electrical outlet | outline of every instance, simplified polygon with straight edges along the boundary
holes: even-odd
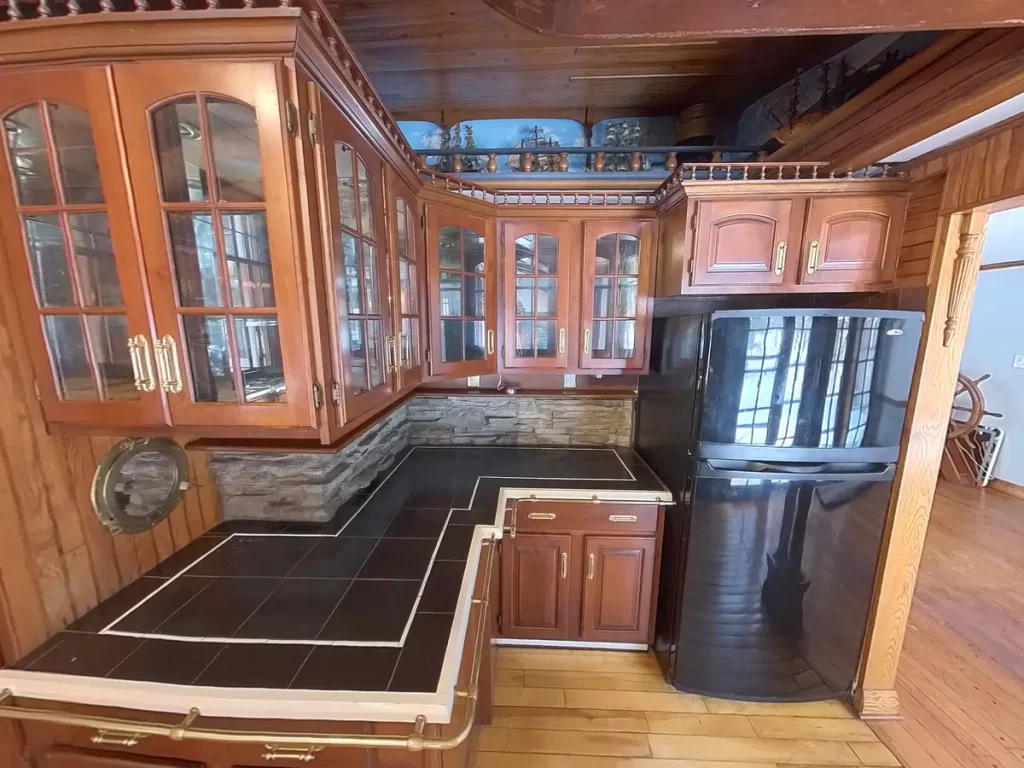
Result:
[[[1012,367],[1016,369],[1024,369],[1024,355],[1016,355],[1013,359],[1013,363]]]

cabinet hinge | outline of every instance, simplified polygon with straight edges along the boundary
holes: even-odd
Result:
[[[505,234],[504,229],[503,227],[500,233],[500,245],[503,249],[505,242]]]
[[[690,227],[693,232],[696,232],[697,228],[697,214],[698,213],[694,212],[691,217],[690,223]]]
[[[319,143],[317,114],[311,112],[308,116],[308,131],[310,139],[314,145]]]
[[[295,105],[292,101],[288,100],[285,105],[286,129],[290,134],[294,135],[296,131],[298,118],[297,115],[297,109]]]
[[[694,273],[694,260],[692,257],[688,260],[687,267],[687,273],[691,275]]]
[[[431,350],[428,348],[424,350],[424,353],[426,362],[431,362]]]
[[[319,411],[323,405],[323,391],[321,385],[318,383],[314,383],[312,392],[314,408]]]
[[[498,633],[501,634],[503,633],[503,617],[500,611],[497,615],[497,623]]]
[[[336,381],[332,382],[331,390],[332,402],[336,405],[340,405],[342,401],[342,396],[340,383]]]

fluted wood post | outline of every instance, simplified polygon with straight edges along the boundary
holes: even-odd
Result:
[[[491,173],[496,173],[498,169],[497,156],[493,153],[488,155],[487,171]]]
[[[568,171],[568,154],[563,152],[564,153],[559,153],[559,158],[557,167],[560,172],[564,172]]]
[[[49,0],[39,0],[38,7],[38,15],[45,18],[52,16],[52,10],[49,4]]]
[[[8,18],[13,21],[22,20],[24,17],[23,13],[20,8],[18,0],[8,0],[7,11]]]
[[[678,166],[678,162],[677,153],[672,152],[667,155],[665,163],[665,167],[668,172],[673,172]]]
[[[595,157],[594,164],[594,170],[597,172],[602,172],[605,167],[605,152],[598,152]]]
[[[81,6],[78,0],[68,0],[67,6],[69,15],[77,15],[81,13]]]
[[[148,0],[134,0],[134,6],[137,11],[149,11],[150,9]]]
[[[533,172],[533,153],[524,153],[521,158],[521,165],[522,171],[527,172]]]
[[[629,165],[630,171],[635,172],[639,171],[641,167],[641,154],[638,152],[633,152],[630,158]]]

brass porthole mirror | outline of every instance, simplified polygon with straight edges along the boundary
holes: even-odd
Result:
[[[97,468],[92,485],[92,502],[94,510],[101,522],[115,534],[131,534],[144,532],[156,526],[176,508],[186,490],[190,487],[188,462],[185,451],[172,440],[164,438],[129,438],[113,446],[103,458]]]

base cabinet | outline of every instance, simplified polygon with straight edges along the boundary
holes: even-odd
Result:
[[[500,633],[503,638],[521,640],[643,644],[651,642],[653,606],[657,591],[656,578],[663,516],[659,508],[606,504],[561,504],[540,501],[523,505],[515,512],[517,533],[502,540],[502,567]]]

